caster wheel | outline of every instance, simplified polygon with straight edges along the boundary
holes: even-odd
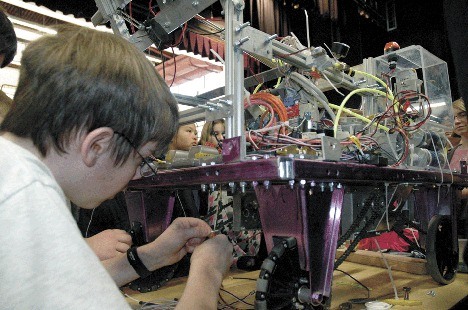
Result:
[[[302,289],[308,289],[308,273],[300,269],[298,254],[296,243],[296,238],[280,238],[263,263],[261,267],[259,278],[257,281],[255,305],[255,310],[286,310],[301,309],[305,310],[320,309],[324,309],[324,305],[313,306],[307,303],[301,302],[299,296]]]

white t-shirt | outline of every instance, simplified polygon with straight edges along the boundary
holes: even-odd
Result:
[[[50,171],[35,155],[0,136],[0,309],[130,309],[129,305],[110,276],[82,237],[69,209],[65,195]]]

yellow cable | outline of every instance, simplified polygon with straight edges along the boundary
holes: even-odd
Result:
[[[386,93],[383,92],[375,89],[367,88],[361,88],[352,91],[344,98],[341,104],[338,108],[338,111],[335,118],[334,127],[334,137],[336,138],[338,128],[339,120],[341,114],[345,108],[344,107],[346,103],[354,94],[363,92],[367,92],[374,93],[379,95],[386,96]],[[388,131],[388,130],[389,129],[385,130]],[[380,129],[380,124],[379,127]]]
[[[282,78],[280,77],[279,77],[275,86],[274,87],[275,89],[278,88],[281,82]]]
[[[259,83],[261,84],[257,84],[259,85],[254,89],[253,94],[256,94],[260,88],[263,84],[264,83]]]
[[[360,151],[362,148],[362,146],[359,139],[356,136],[352,135],[349,138],[349,140],[355,144],[358,148]]]
[[[346,108],[344,108],[342,109],[344,113],[351,115],[367,123],[371,123],[373,121],[369,119],[368,118],[354,112]],[[385,131],[389,131],[390,130],[389,128],[379,124],[378,125],[374,123],[373,126],[377,126],[381,129]],[[329,106],[334,109],[337,110],[341,107],[340,106],[329,103]]]
[[[363,75],[376,81],[387,90],[387,92],[390,100],[391,99],[393,102],[393,95],[388,86],[386,83],[377,77],[364,71],[355,70],[353,71],[357,74]]]
[[[335,118],[334,125],[334,136],[336,139],[338,129],[339,121],[340,117],[345,105],[350,98],[355,94],[357,93],[366,92],[375,93],[381,95],[385,95],[387,94],[383,92],[375,89],[367,88],[362,88],[351,91],[344,99],[339,107],[339,108]]]
[[[393,109],[396,116],[398,113],[398,106],[394,104],[394,97],[388,85],[383,81],[377,77],[373,75],[366,72],[361,71],[357,70],[354,70],[356,74],[360,74],[372,79],[376,81],[387,90],[387,98],[391,100],[392,101]],[[396,118],[398,125],[401,125],[400,120],[399,118]]]

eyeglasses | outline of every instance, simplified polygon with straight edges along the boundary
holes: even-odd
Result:
[[[115,131],[114,132],[114,133],[124,138],[132,147],[138,155],[142,158],[142,162],[139,166],[140,170],[140,175],[143,177],[148,177],[157,174],[156,169],[157,171],[157,166],[153,163],[151,158],[148,159],[142,156],[142,154],[140,153],[135,145],[127,136],[122,133]]]
[[[454,119],[457,118],[460,120],[466,119],[467,117],[467,112],[461,112],[459,113],[455,115],[454,114]]]

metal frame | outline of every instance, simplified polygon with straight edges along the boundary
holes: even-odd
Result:
[[[300,302],[314,305],[323,304],[331,297],[331,284],[344,198],[346,190],[367,189],[372,186],[384,188],[406,184],[405,190],[396,191],[393,197],[386,197],[387,201],[406,200],[410,196],[415,197],[419,210],[418,219],[426,226],[434,215],[450,215],[455,218],[453,207],[462,188],[468,186],[468,176],[437,171],[412,170],[339,162],[317,161],[294,157],[251,158],[247,159],[244,129],[244,90],[243,59],[243,52],[267,59],[274,55],[281,57],[286,62],[302,69],[317,68],[331,80],[350,91],[359,87],[342,71],[330,69],[338,60],[329,57],[321,47],[301,52],[277,41],[271,36],[251,27],[242,20],[243,0],[222,0],[226,24],[226,54],[225,65],[226,83],[222,99],[208,101],[178,96],[179,102],[196,107],[181,113],[183,124],[204,119],[226,118],[227,138],[223,144],[223,159],[225,163],[163,171],[154,176],[130,182],[126,197],[131,220],[139,221],[143,226],[145,242],[149,242],[158,236],[170,223],[174,199],[171,193],[177,188],[211,189],[228,188],[233,192],[245,193],[247,187],[255,191],[259,206],[260,219],[268,250],[272,250],[274,237],[292,237],[296,238],[299,257],[299,268],[308,272],[308,287],[302,287],[297,293]],[[155,20],[169,33],[178,27],[186,18],[178,15],[175,8],[181,1],[157,2],[164,7],[164,13]],[[110,20],[114,30],[127,37],[113,13],[120,6],[126,4],[128,0],[120,1],[118,6],[110,0],[96,0],[103,20]],[[200,8],[198,0],[188,4],[191,8],[188,15],[193,15],[193,7]],[[328,151],[325,159],[336,160],[336,154]],[[266,79],[276,75],[278,70],[265,73]],[[135,43],[141,47],[146,45],[145,41]],[[263,309],[262,303],[258,303],[256,308]],[[333,145],[334,141],[324,140],[328,144]],[[219,90],[212,92],[214,98]],[[214,2],[209,0],[203,4]]]

